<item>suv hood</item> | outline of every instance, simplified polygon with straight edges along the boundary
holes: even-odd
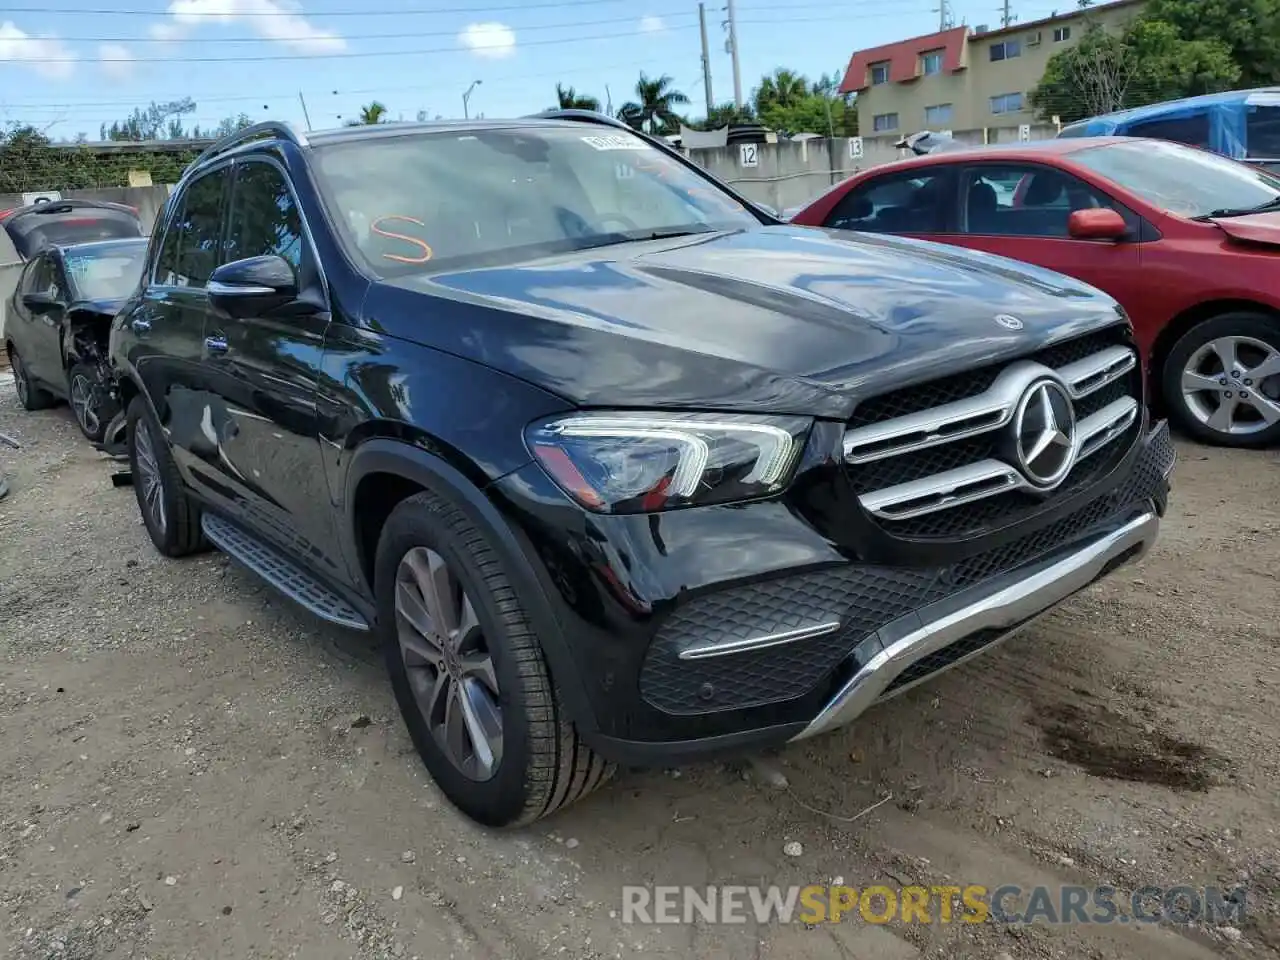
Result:
[[[1115,301],[1085,283],[1005,258],[918,240],[783,225],[746,231],[623,244],[513,265],[399,278],[376,286],[365,306],[370,321],[384,332],[449,351],[530,381],[579,405],[752,410],[845,418],[859,398],[1010,357],[1118,320]],[[410,293],[427,293],[453,301],[432,307]],[[1008,314],[1021,323],[1012,331],[995,318]]]

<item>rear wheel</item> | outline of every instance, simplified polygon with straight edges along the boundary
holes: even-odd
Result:
[[[583,742],[562,709],[537,638],[517,596],[483,534],[453,502],[426,491],[402,501],[389,516],[378,544],[375,576],[379,626],[392,685],[410,735],[429,772],[451,802],[470,817],[486,825],[502,827],[531,822],[585,796],[607,780],[614,769]]]
[[[99,367],[95,364],[80,363],[73,366],[68,375],[68,394],[71,407],[82,432],[92,443],[102,442],[106,427],[118,411],[118,406],[110,395],[109,386],[101,376]]]
[[[155,547],[163,554],[170,557],[180,557],[205,548],[206,544],[201,532],[199,510],[190,498],[160,429],[143,398],[139,396],[134,398],[128,409],[128,449],[134,489],[144,523]]]
[[[1261,313],[1235,312],[1211,318],[1193,327],[1176,342],[1165,363],[1162,376],[1164,397],[1172,415],[1186,432],[1204,443],[1235,447],[1263,447],[1280,440],[1280,321]]]
[[[25,365],[21,356],[15,347],[9,346],[9,359],[14,378],[19,400],[24,408],[29,411],[34,411],[46,408],[52,405],[54,401],[54,397],[35,383]]]

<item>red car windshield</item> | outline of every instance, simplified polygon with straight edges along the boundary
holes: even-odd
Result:
[[[1169,142],[1152,140],[1132,141],[1125,140],[1088,148],[1069,154],[1072,160],[1170,213],[1187,218],[1202,217],[1219,210],[1249,210],[1280,202],[1280,178],[1256,166],[1247,165],[1213,153]]]

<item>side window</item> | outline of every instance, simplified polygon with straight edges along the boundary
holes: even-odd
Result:
[[[1251,158],[1272,160],[1280,158],[1280,105],[1257,105],[1249,108],[1246,131],[1247,139],[1247,155]]]
[[[226,253],[228,261],[273,254],[282,257],[298,270],[302,263],[303,236],[300,215],[284,176],[277,168],[268,163],[248,161],[238,164]]]
[[[230,167],[225,167],[203,176],[189,184],[180,205],[169,225],[158,261],[155,282],[163,285],[187,287],[204,287],[213,271],[222,261],[221,241],[225,193]]]
[[[1104,207],[1118,210],[1136,232],[1140,224],[1139,218],[1129,210],[1074,176],[1053,168],[1030,164],[986,164],[967,167],[961,173],[960,187],[962,200],[959,232],[978,235],[1067,238],[1069,215],[1076,210]]]
[[[876,179],[854,188],[841,199],[829,215],[824,226],[882,233],[937,233],[946,229],[949,202],[947,188],[947,168],[937,167],[928,171],[900,173]]]
[[[183,205],[186,199],[180,196],[175,202],[176,206],[161,245],[154,274],[154,283],[167,286],[177,285],[177,273],[179,249],[182,235],[181,225],[184,220]]]
[[[1208,149],[1210,145],[1210,119],[1208,113],[1201,113],[1175,118],[1162,118],[1130,124],[1123,132],[1127,136],[1152,138],[1173,141]]]
[[[55,264],[49,256],[39,256],[31,262],[22,279],[22,293],[41,293],[48,294],[57,299],[65,299],[63,290],[58,281],[57,270]]]

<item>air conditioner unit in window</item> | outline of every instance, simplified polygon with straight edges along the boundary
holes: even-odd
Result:
[[[1029,46],[1036,46],[1041,44],[1042,40],[1042,33],[1038,31],[1028,35],[1026,39],[1026,44]]]

